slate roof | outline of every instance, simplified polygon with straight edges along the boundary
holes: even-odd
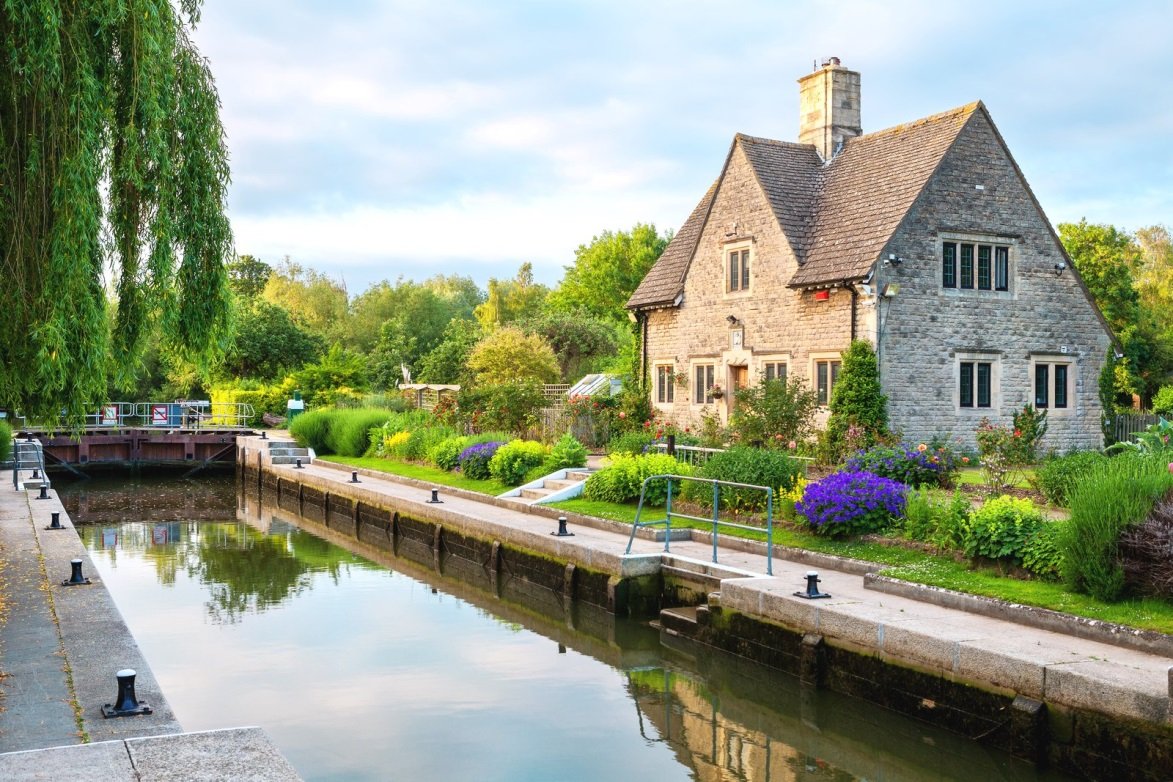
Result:
[[[737,134],[732,145],[741,147],[800,265],[789,284],[794,288],[845,282],[865,277],[970,117],[985,106],[977,102],[886,130],[848,139],[840,153],[824,165],[813,147]],[[683,283],[713,201],[721,185],[722,173],[631,297],[627,307],[636,309],[671,305],[683,289]]]

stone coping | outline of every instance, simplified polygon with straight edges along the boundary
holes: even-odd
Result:
[[[1152,654],[1163,655],[1173,661],[1173,636],[1156,631],[1151,631],[1003,600],[890,578],[879,573],[869,573],[864,576],[865,588],[1019,624]]]
[[[265,732],[259,726],[117,740],[0,754],[0,778],[11,780],[101,779],[110,782],[138,782],[142,780],[196,782],[204,780],[252,780],[256,782],[299,782],[302,778],[282,755]]]

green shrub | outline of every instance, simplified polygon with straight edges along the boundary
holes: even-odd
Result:
[[[1166,385],[1159,388],[1159,389],[1153,397],[1152,404],[1152,411],[1158,415],[1169,416],[1173,416],[1173,385]]]
[[[803,464],[780,451],[759,449],[746,446],[737,446],[713,455],[699,468],[698,477],[772,488],[775,497],[791,490],[804,471]],[[721,509],[732,511],[765,511],[767,497],[765,492],[753,489],[721,487],[719,492]],[[709,483],[686,482],[683,491],[685,498],[711,510],[712,506],[713,488]]]
[[[966,496],[959,491],[955,491],[947,497],[940,492],[929,490],[914,490],[907,494],[904,516],[901,527],[903,536],[911,540],[926,542],[944,549],[956,549],[961,547],[965,530],[973,508]]]
[[[462,389],[457,396],[457,408],[464,419],[476,430],[497,429],[520,435],[537,423],[538,411],[547,404],[541,384],[529,382],[488,386],[472,389]]]
[[[548,455],[548,449],[542,444],[538,442],[515,439],[496,450],[489,463],[489,471],[493,478],[506,485],[514,486],[522,484],[528,472],[543,464]]]
[[[635,456],[613,456],[610,465],[591,475],[584,487],[584,499],[617,503],[630,502],[639,498],[643,481],[652,475],[692,475],[692,470],[690,466],[664,454],[646,454]],[[666,503],[668,480],[649,482],[645,496],[645,503],[654,506]],[[673,494],[677,493],[680,481],[673,481]]]
[[[0,462],[7,462],[11,456],[13,441],[13,435],[11,425],[5,420],[0,420]]]
[[[888,417],[886,396],[882,394],[876,354],[871,344],[864,340],[855,340],[843,354],[839,376],[833,387],[829,404],[830,414],[821,444],[822,457],[829,463],[838,462],[846,452],[869,447],[887,435]]]
[[[448,471],[453,471],[457,467],[459,454],[471,444],[470,439],[461,435],[444,439],[433,446],[428,453],[428,459],[439,468]]]
[[[548,472],[569,468],[578,468],[586,465],[588,455],[586,447],[568,432],[555,443],[545,464]]]
[[[1046,521],[1043,515],[1030,500],[1003,495],[988,501],[973,513],[964,528],[963,549],[967,556],[1010,561],[1021,563],[1029,540],[1037,534]]]
[[[643,430],[630,430],[621,432],[613,436],[607,446],[607,453],[612,454],[622,454],[635,455],[645,453],[654,440],[652,434]]]
[[[326,436],[326,445],[330,452],[340,455],[353,457],[362,456],[368,449],[370,442],[369,434],[372,429],[382,426],[390,416],[389,411],[369,408],[358,408],[354,409],[337,409],[329,411],[330,415]],[[300,417],[294,421],[299,422]]]
[[[1095,451],[1082,451],[1059,457],[1047,459],[1037,468],[1035,481],[1039,489],[1050,503],[1066,507],[1069,494],[1073,486],[1108,459],[1102,453]]]
[[[1027,541],[1022,553],[1022,565],[1032,573],[1047,581],[1057,581],[1061,576],[1063,556],[1061,543],[1068,521],[1048,521],[1039,528],[1036,534]]]
[[[950,485],[959,466],[951,450],[943,446],[933,450],[926,444],[922,443],[916,446],[905,444],[895,446],[879,445],[858,452],[846,460],[844,470],[856,472],[864,471],[901,482],[911,487]]]
[[[787,448],[791,442],[797,443],[806,440],[812,433],[814,416],[818,408],[817,397],[802,380],[764,379],[759,383],[736,390],[736,403],[731,422],[731,428],[739,437],[741,444],[770,448]]]
[[[1070,488],[1068,496],[1071,518],[1060,539],[1060,547],[1063,553],[1062,574],[1065,584],[1075,591],[1083,592],[1102,600],[1112,601],[1122,597],[1125,581],[1119,554],[1120,537],[1127,528],[1144,520],[1156,503],[1173,485],[1173,477],[1167,467],[1168,459],[1158,455],[1126,454],[1103,462]]]
[[[294,419],[289,426],[290,434],[304,447],[312,448],[318,454],[328,453],[327,438],[330,428],[333,411],[329,409],[307,411]]]

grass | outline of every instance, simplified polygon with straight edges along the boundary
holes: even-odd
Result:
[[[958,485],[986,486],[984,474],[980,467],[968,467],[959,471],[956,478]],[[1030,481],[1035,478],[1035,471],[1033,467],[1018,469],[1014,475],[1015,481],[1010,485],[1014,488],[1028,489],[1032,488]]]
[[[783,524],[775,527],[773,541],[779,545],[884,564],[883,575],[907,581],[1069,613],[1075,615],[1144,629],[1173,634],[1173,604],[1158,600],[1135,600],[1109,603],[1065,590],[1061,584],[1004,577],[992,571],[974,569],[949,557],[929,554],[898,546],[868,541],[825,538]],[[372,457],[329,456],[330,461],[497,496],[510,488],[495,481],[473,480],[432,467]],[[549,504],[554,508],[630,524],[635,520],[637,506],[585,500],[580,498]],[[736,537],[765,541],[765,531],[722,526],[721,533]],[[674,526],[711,530],[711,524],[674,518]],[[653,508],[644,515],[645,520],[663,519],[664,508]],[[970,482],[981,483],[980,470],[965,470],[962,474],[977,475]]]
[[[398,461],[376,457],[350,457],[331,454],[321,460],[336,462],[352,466],[467,490],[495,496],[515,488],[493,480],[481,480],[469,479],[458,473],[444,471],[436,467]]]

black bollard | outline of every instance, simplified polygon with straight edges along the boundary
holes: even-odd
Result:
[[[51,512],[51,524],[45,527],[46,530],[55,530],[66,529],[60,522],[60,512]]]
[[[31,478],[35,479],[39,479],[40,477],[39,469],[35,468],[34,468],[32,473]]]
[[[360,480],[358,479],[358,475],[357,471],[352,471],[350,483],[360,483]]]
[[[104,704],[101,710],[104,718],[143,715],[148,715],[152,713],[152,709],[144,702],[137,700],[134,688],[136,671],[132,669],[124,669],[117,672],[118,691],[114,704]]]
[[[41,483],[40,487],[40,491],[37,499],[41,500],[45,500],[49,499],[47,491],[48,491],[47,486]]]
[[[301,459],[297,458],[295,461],[295,469],[301,469],[303,468]]]
[[[567,529],[567,518],[561,515],[558,519],[558,530],[549,534],[560,537],[570,536],[574,536],[574,533],[569,532]]]
[[[261,431],[260,439],[265,440],[267,440],[267,434],[265,431]]]
[[[439,499],[438,493],[438,489],[431,489],[431,499],[425,501],[430,504],[440,504],[444,502]]]
[[[71,575],[69,579],[62,582],[63,586],[87,585],[91,583],[89,579],[83,576],[82,569],[82,559],[73,559],[71,562]]]
[[[830,598],[831,594],[819,592],[818,584],[820,583],[817,571],[808,571],[806,575],[807,587],[805,592],[795,592],[794,595],[802,598],[809,599]]]

